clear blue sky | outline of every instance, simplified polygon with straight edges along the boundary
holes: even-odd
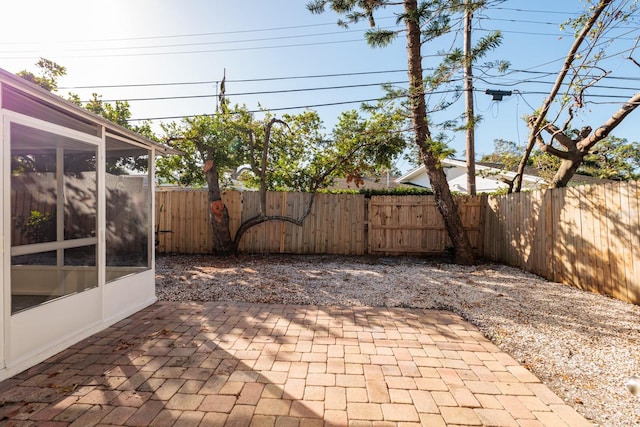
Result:
[[[313,15],[306,10],[306,0],[125,0],[95,1],[89,0],[21,1],[10,0],[2,4],[3,23],[0,27],[0,67],[13,73],[25,69],[36,71],[34,64],[39,57],[45,57],[67,67],[68,74],[59,81],[61,96],[77,92],[84,101],[94,92],[101,94],[104,100],[130,100],[133,118],[177,117],[215,112],[216,86],[226,68],[227,94],[231,100],[256,110],[261,106],[278,114],[303,111],[290,107],[315,106],[329,131],[341,111],[357,108],[362,100],[374,99],[382,95],[379,82],[397,82],[402,86],[407,79],[405,40],[401,37],[389,48],[371,49],[364,41],[365,23],[344,30],[336,25],[337,16],[331,14]],[[476,154],[492,152],[494,138],[526,143],[527,130],[521,117],[538,107],[549,90],[573,39],[570,34],[561,34],[558,24],[582,11],[583,2],[576,0],[541,0],[536,2],[510,0],[476,18],[476,37],[497,29],[503,30],[504,42],[487,60],[504,59],[510,61],[512,72],[503,76],[485,75],[476,70],[475,95],[476,112],[484,117],[476,131]],[[639,32],[637,23],[610,49],[611,57],[608,66],[613,76],[625,78],[605,80],[590,92],[597,95],[574,123],[574,128],[586,125],[598,126],[629,97],[640,89],[640,69],[624,59]],[[437,66],[437,51],[461,45],[462,37],[458,36],[423,49],[425,68]],[[638,110],[613,134],[638,142],[640,114]],[[381,27],[395,27],[394,9],[379,12],[377,24]],[[514,94],[497,103],[483,92],[487,89],[513,90]],[[452,144],[462,159],[465,136],[457,133]],[[444,119],[464,111],[460,101],[451,111],[434,119]],[[366,85],[361,87],[335,88],[335,86]],[[346,103],[330,107],[318,104]],[[432,104],[438,101],[437,95],[429,100]],[[274,91],[281,93],[247,94]]]

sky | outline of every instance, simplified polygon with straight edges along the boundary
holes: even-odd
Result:
[[[387,83],[406,88],[406,41],[401,35],[387,48],[370,48],[364,40],[365,22],[345,29],[336,25],[339,16],[329,12],[316,16],[305,9],[306,0],[102,0],[33,0],[27,1],[3,0],[0,30],[0,68],[14,73],[22,70],[37,71],[35,64],[41,56],[66,67],[67,75],[59,79],[59,95],[78,94],[82,100],[88,100],[93,92],[101,95],[104,101],[129,100],[133,119],[151,119],[156,130],[162,121],[178,121],[183,116],[215,113],[219,82],[226,76],[226,94],[232,103],[244,104],[251,110],[267,109],[277,116],[310,108],[318,111],[329,133],[343,110],[358,109],[362,101],[372,101],[385,94],[379,84]],[[507,0],[493,9],[474,16],[474,39],[500,29],[504,43],[480,62],[508,60],[511,68],[503,75],[480,66],[474,71],[474,101],[477,114],[483,117],[475,133],[476,157],[493,152],[494,139],[503,139],[525,144],[529,135],[523,117],[539,107],[549,92],[573,39],[572,33],[560,31],[560,23],[581,13],[583,2],[578,0]],[[574,118],[573,127],[599,126],[640,88],[640,68],[627,59],[640,30],[637,24],[624,26],[608,52],[607,69],[612,74],[589,90],[591,102]],[[463,43],[461,33],[423,47],[424,69],[437,67],[441,52]],[[612,133],[616,136],[639,142],[640,111],[635,112]],[[397,29],[395,9],[389,7],[376,15],[378,27]],[[447,120],[465,111],[462,99],[446,112],[432,116],[434,121]],[[459,132],[450,136],[458,158],[464,158],[465,134]],[[484,92],[489,88],[513,92],[498,102]],[[441,101],[445,95],[435,94],[427,98],[431,106]],[[404,173],[411,166],[399,160],[398,167]]]

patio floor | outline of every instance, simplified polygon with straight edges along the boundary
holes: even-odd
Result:
[[[159,302],[85,340],[21,374],[0,383],[0,423],[9,426],[123,425],[194,426],[446,426],[592,426],[515,360],[492,344],[472,325],[449,312],[398,308],[328,307],[227,303],[181,303]]]

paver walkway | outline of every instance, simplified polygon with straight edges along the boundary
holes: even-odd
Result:
[[[179,303],[159,302],[12,378],[0,383],[0,418],[2,425],[75,426],[101,425],[216,426],[524,426],[589,426],[587,421],[555,395],[531,373],[483,337],[475,327],[449,312],[410,309],[317,307],[228,303]]]

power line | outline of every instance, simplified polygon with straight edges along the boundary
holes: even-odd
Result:
[[[59,58],[99,58],[122,57],[134,57],[149,56],[172,55],[194,54],[205,53],[233,52],[259,50],[314,46],[361,42],[367,42],[364,38],[357,39],[306,43],[271,46],[260,46],[239,48],[225,49],[194,50],[188,51],[164,52],[129,53],[85,55],[60,55]],[[18,59],[36,58],[34,57],[20,56],[5,56],[1,59],[11,60]]]
[[[397,73],[401,72],[406,73],[407,69],[398,69],[394,70],[369,71],[361,72],[339,73],[313,75],[291,76],[245,79],[225,79],[227,83],[261,82],[283,80],[306,79],[352,76],[384,74]],[[73,89],[89,89],[112,88],[139,87],[166,86],[189,85],[214,84],[220,83],[219,79],[210,81],[184,82],[154,83],[129,84],[109,85],[100,85],[78,86],[58,87],[62,89],[68,90]]]
[[[573,12],[568,12],[556,11],[544,10],[526,9],[516,8],[500,7],[496,7],[492,9],[510,11],[512,11],[520,13],[523,12],[536,13],[555,14],[559,14],[565,16],[575,15],[577,13]]]
[[[286,107],[270,108],[266,110],[249,110],[248,113],[258,113],[268,111],[277,111],[292,110],[332,106],[371,102],[375,102],[380,100],[380,98],[372,98],[361,100],[345,101],[329,103],[315,104],[304,105],[300,106]],[[128,119],[128,121],[145,121],[162,120],[177,119],[188,118],[198,116],[211,116],[216,113],[206,113],[208,114],[184,115],[146,118],[134,119]]]
[[[390,70],[383,70],[341,73],[319,74],[313,75],[281,76],[261,78],[239,79],[226,79],[226,83],[248,83],[287,80],[312,79],[323,78],[344,77],[368,75],[390,74],[397,73],[406,73],[407,69],[394,69]],[[220,80],[209,80],[207,81],[196,81],[144,83],[100,85],[68,86],[59,86],[59,90],[89,89],[121,88],[142,87],[153,87],[191,85],[207,85],[220,83]],[[486,74],[490,77],[498,78],[517,73],[537,75],[544,77],[557,75],[557,71],[535,71],[531,69],[509,69],[505,74],[495,75]],[[603,79],[631,81],[640,81],[640,77],[628,76],[613,76],[607,75]],[[515,84],[540,83],[540,81],[532,80],[521,80]],[[506,85],[503,83],[489,83],[495,85]],[[426,71],[431,68],[425,68]]]
[[[313,104],[297,106],[271,108],[264,110],[248,110],[249,113],[259,113],[267,111],[269,112],[274,111],[294,110],[312,108],[352,104],[372,102],[380,101],[383,98],[369,98],[371,99],[366,99],[347,101],[341,101],[329,103]],[[163,120],[187,118],[194,117],[199,115],[204,116],[211,116],[217,113],[209,113],[205,114],[187,115],[171,116],[133,119],[128,119],[128,121],[144,121]],[[453,89],[448,90],[436,91],[429,92],[429,94],[436,94],[455,93],[459,91]],[[402,95],[398,95],[385,98],[385,100],[393,99],[406,98]]]
[[[97,48],[94,46],[87,48],[81,48],[69,49],[70,52],[77,52],[102,50],[109,51],[140,49],[148,49],[171,48],[180,47],[203,46],[211,45],[234,44],[254,42],[260,42],[290,39],[297,39],[322,36],[343,34],[348,33],[362,33],[368,30],[346,30],[342,31],[319,33],[282,36],[262,38],[235,40],[227,40],[200,42],[173,44],[168,44],[148,46],[129,46],[109,47]],[[391,27],[384,27],[381,29],[390,29],[397,28],[397,26]]]
[[[291,89],[264,91],[234,93],[226,93],[225,97],[256,95],[270,94],[287,93],[306,92],[326,90],[331,90],[377,86],[381,86],[385,84],[393,85],[398,84],[405,84],[409,82],[406,79],[405,81],[385,82],[362,84],[321,87]],[[144,101],[167,100],[181,99],[202,98],[208,98],[217,97],[217,94],[207,94],[203,95],[188,95],[178,96],[156,97],[134,98],[115,100],[102,100],[102,102],[133,101]],[[81,101],[86,102],[90,101]]]
[[[371,98],[367,99],[344,101],[340,101],[328,103],[313,104],[284,107],[269,108],[262,110],[248,110],[249,113],[257,113],[279,111],[295,110],[353,104],[358,104],[370,102],[377,102],[384,98]],[[132,122],[137,121],[169,120],[188,118],[198,116],[211,116],[216,113],[207,113],[205,114],[183,115],[143,118],[127,119]],[[628,96],[605,94],[590,94],[589,97],[594,98],[602,98],[626,100],[630,98]],[[524,95],[548,95],[548,92],[534,91],[518,91],[514,92],[524,99]],[[429,92],[429,95],[434,94],[459,93],[457,89],[446,90]],[[620,104],[620,102],[600,102],[592,101],[593,104]],[[474,93],[485,93],[485,89],[478,88],[474,89]],[[396,99],[405,98],[405,96],[400,95],[396,96],[392,96],[391,99]]]
[[[408,84],[407,80],[402,81],[382,82],[363,84],[305,88],[247,92],[229,93],[225,96],[232,97],[259,95],[294,93],[344,89],[380,86],[387,84],[391,85]],[[219,94],[201,94],[199,95],[183,95],[155,97],[134,98],[120,99],[101,99],[101,101],[106,103],[119,102],[162,101],[170,100],[187,99],[214,98]],[[636,88],[598,85],[593,88],[600,89],[623,90],[627,91],[631,90],[636,91],[640,90]],[[515,86],[515,84],[494,83],[482,78],[476,78],[491,86]],[[536,81],[530,81],[526,84],[539,84],[552,85],[554,82]],[[91,101],[84,100],[83,103],[87,103]],[[596,96],[592,94],[588,96]]]

